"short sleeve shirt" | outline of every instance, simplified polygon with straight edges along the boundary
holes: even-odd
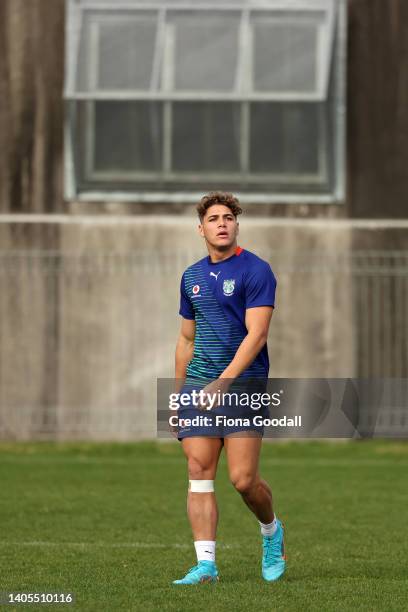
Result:
[[[275,295],[277,282],[269,263],[247,250],[237,247],[235,254],[228,258],[217,263],[212,263],[209,255],[189,267],[183,274],[180,286],[180,305],[179,314],[185,318],[196,321],[196,328],[193,358],[187,369],[187,375],[193,377],[217,378],[232,360],[240,344],[248,333],[245,324],[245,312],[247,308],[262,306],[275,306]],[[269,361],[267,344],[265,344],[250,366],[239,377],[268,377]]]

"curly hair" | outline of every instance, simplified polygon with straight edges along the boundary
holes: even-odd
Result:
[[[239,206],[239,202],[237,198],[230,193],[219,191],[214,191],[204,196],[198,204],[197,203],[196,209],[201,222],[204,218],[205,214],[209,207],[215,204],[220,204],[224,205],[229,208],[235,217],[243,212],[241,207]]]

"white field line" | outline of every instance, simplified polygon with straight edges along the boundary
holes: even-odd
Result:
[[[175,548],[178,549],[188,549],[192,548],[193,544],[181,543],[159,543],[137,542],[120,543],[98,542],[72,542],[32,541],[24,541],[20,542],[12,541],[0,541],[0,548],[9,546],[32,547],[57,547],[62,548],[66,547],[81,548],[108,548],[161,549]],[[217,548],[227,549],[238,548],[238,545],[234,545],[219,543],[217,543]]]

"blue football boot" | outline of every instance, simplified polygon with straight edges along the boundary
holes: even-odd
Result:
[[[203,583],[212,583],[218,581],[218,571],[216,566],[214,562],[210,561],[200,561],[197,565],[191,568],[187,573],[185,577],[179,580],[173,581],[173,584],[193,585]]]
[[[277,521],[277,529],[273,536],[263,536],[262,576],[267,581],[275,581],[285,572],[286,561],[284,543],[284,532],[282,524],[278,519]]]

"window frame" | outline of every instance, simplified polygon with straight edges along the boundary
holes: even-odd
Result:
[[[186,5],[166,2],[118,2],[113,3],[90,0],[67,0],[67,49],[66,53],[67,71],[65,94],[66,107],[65,130],[65,194],[67,199],[135,201],[195,201],[201,192],[191,191],[187,193],[171,191],[171,182],[191,184],[193,189],[198,175],[202,181],[237,182],[236,191],[242,201],[273,202],[340,202],[344,200],[345,88],[344,82],[345,64],[345,27],[346,11],[345,0],[332,0],[332,10],[327,12],[328,26],[319,25],[318,58],[319,89],[315,94],[283,93],[258,93],[249,86],[253,83],[251,53],[244,51],[251,49],[251,15],[268,10],[305,10],[305,1],[297,0],[288,1],[271,0],[270,5],[255,2],[249,3],[213,4],[208,2],[194,4],[194,10],[229,11],[240,11],[241,15],[238,31],[238,52],[235,90],[231,92],[182,92],[169,89],[169,60],[166,21],[167,14],[182,9],[186,10]],[[153,56],[153,65],[149,91],[97,90],[98,49],[97,44],[97,22],[93,23],[94,36],[91,42],[90,73],[92,80],[91,91],[77,91],[78,64],[80,37],[80,25],[88,12],[102,9],[106,14],[101,20],[109,20],[109,12],[116,12],[122,10],[157,12],[157,25]],[[337,108],[334,117],[334,138],[331,149],[325,113],[319,114],[319,172],[311,175],[296,173],[254,173],[249,171],[250,142],[249,135],[250,103],[266,101],[325,103],[330,113],[329,84],[331,65],[334,71],[334,102]],[[171,172],[172,126],[172,105],[179,100],[237,102],[241,106],[240,149],[241,170],[237,173]],[[95,170],[95,114],[94,105],[99,100],[128,100],[161,101],[163,106],[162,167],[161,172],[127,171],[111,173]],[[114,190],[88,190],[78,193],[77,182],[78,170],[75,153],[75,126],[77,114],[75,107],[80,102],[86,103],[85,174],[87,180],[110,184],[112,180],[135,181],[134,189],[125,192]],[[268,193],[240,192],[239,184],[302,183],[322,185],[329,184],[329,171],[328,159],[333,154],[336,171],[330,193],[307,193],[264,190]],[[136,181],[165,181],[170,183],[168,191],[138,192]],[[327,8],[329,0],[307,0],[307,13]],[[330,48],[330,40],[322,40],[325,35],[330,38],[333,50],[331,59],[324,62],[322,49]],[[160,92],[160,58],[164,56],[163,75],[163,87]]]

